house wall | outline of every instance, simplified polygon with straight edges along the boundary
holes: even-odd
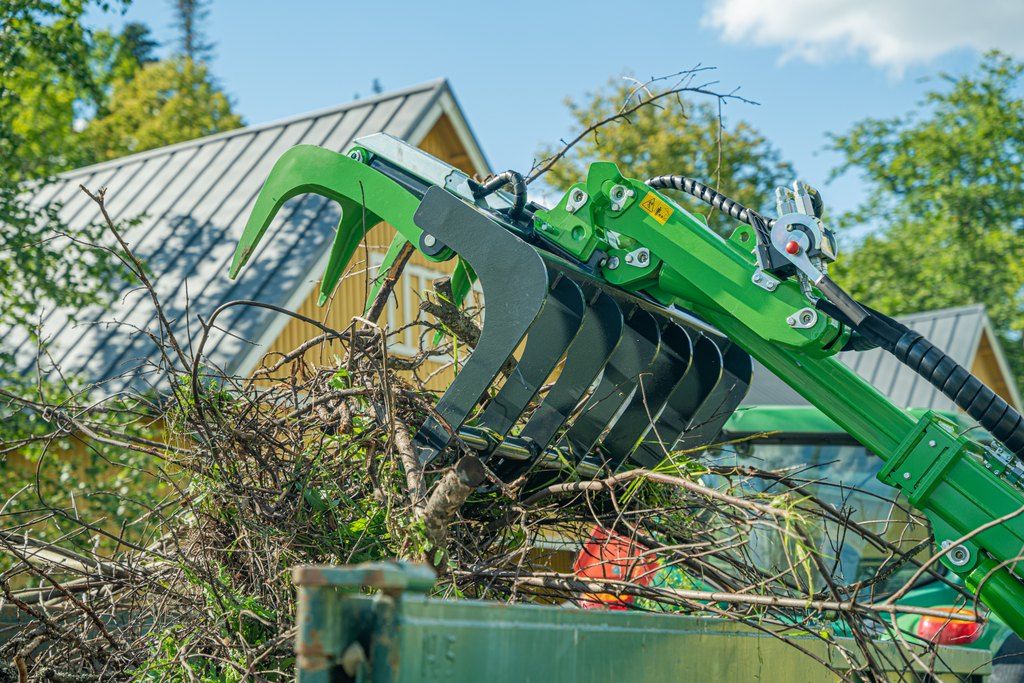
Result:
[[[369,285],[367,274],[367,260],[372,273],[383,257],[396,231],[386,223],[377,226],[368,232],[362,249],[357,250],[347,273],[340,283],[331,300],[323,308],[317,305],[319,286],[315,287],[296,312],[319,321],[334,329],[345,329],[354,316],[362,314]],[[454,261],[439,263],[429,261],[415,250],[380,322],[387,322],[389,330],[396,330],[416,319],[420,297],[424,291],[430,289],[431,281],[451,272]],[[470,174],[474,173],[471,159],[447,116],[443,114],[419,145],[421,149]],[[292,318],[271,346],[263,361],[273,362],[274,357],[291,351],[307,340],[321,334],[321,329]],[[450,383],[453,373],[449,363],[427,362],[417,374],[432,388],[442,389]],[[418,349],[420,330],[408,329],[392,342],[392,352],[401,356],[410,356]],[[331,363],[333,355],[341,353],[340,342],[321,345],[307,354],[306,358],[312,362]],[[318,278],[321,273],[311,273],[310,278]]]
[[[970,368],[971,372],[1011,405],[1020,410],[1021,406],[1017,404],[1008,384],[1008,379],[1000,366],[990,334],[986,331],[981,334],[974,360]]]

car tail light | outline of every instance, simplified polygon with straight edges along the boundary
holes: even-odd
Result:
[[[975,620],[976,614],[973,610],[948,607],[939,609],[948,612],[949,616],[921,616],[917,626],[917,634],[920,638],[942,645],[964,645],[972,643],[979,638],[983,630],[984,624]]]

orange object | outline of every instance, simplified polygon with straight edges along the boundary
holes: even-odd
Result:
[[[643,586],[649,585],[659,567],[657,561],[645,554],[648,549],[643,545],[618,533],[596,526],[575,560],[573,568],[576,576],[582,579],[624,581]],[[603,608],[625,610],[634,600],[632,595],[604,593],[585,594],[579,604],[584,608]]]
[[[917,629],[917,635],[921,638],[937,644],[948,645],[965,645],[973,642],[979,638],[983,629],[983,623],[975,621],[976,613],[968,609],[960,609],[952,607],[937,608],[949,612],[949,617],[927,616],[922,616],[918,622]],[[967,619],[958,619],[957,616],[967,617]]]

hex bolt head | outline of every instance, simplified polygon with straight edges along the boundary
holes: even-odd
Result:
[[[933,448],[937,445],[935,440],[929,440],[928,442],[928,446]]]
[[[905,480],[909,480],[911,477],[911,473],[909,472],[904,472],[903,475],[902,475]]]
[[[610,270],[615,270],[619,265],[619,261],[618,257],[611,257],[607,263],[607,268]]]

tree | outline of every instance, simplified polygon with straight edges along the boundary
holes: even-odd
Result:
[[[230,100],[213,82],[208,69],[204,64],[198,64],[185,57],[144,64],[132,79],[115,81],[106,114],[91,121],[83,132],[86,144],[98,160],[104,160],[236,128],[243,124],[241,117],[232,111]]]
[[[696,102],[671,96],[638,109],[624,122],[602,127],[580,142],[543,177],[547,183],[560,191],[585,177],[587,164],[601,159],[614,160],[625,175],[642,179],[665,174],[682,174],[705,182],[740,202],[760,210],[774,206],[774,187],[793,181],[794,173],[790,164],[782,160],[780,152],[749,124],[743,121],[721,126],[718,107],[708,102]],[[618,112],[637,88],[632,82],[612,80],[602,91],[588,94],[582,103],[566,101],[572,117],[582,130]],[[680,193],[679,202],[698,213],[708,215],[710,207]],[[735,220],[710,215],[709,224],[723,233],[735,227]],[[551,146],[541,152],[542,157],[549,157],[559,146]]]
[[[866,180],[870,191],[867,201],[841,219],[841,224],[870,225],[877,229],[836,264],[836,278],[861,301],[892,314],[974,303],[985,304],[1019,381],[1024,370],[1021,332],[1024,328],[1024,173],[1024,101],[1020,94],[1024,64],[997,52],[987,54],[972,74],[940,76],[941,88],[932,89],[908,115],[887,119],[865,119],[831,140],[831,147],[845,157],[835,174],[854,171]]]
[[[59,217],[59,205],[35,206],[29,201],[56,173],[74,167],[231,128],[241,123],[223,92],[213,86],[207,69],[185,60],[154,62],[155,44],[144,25],[128,24],[120,34],[86,29],[82,18],[91,6],[106,8],[110,3],[99,0],[9,0],[0,6],[0,149],[0,282],[5,283],[0,302],[0,329],[33,329],[41,310],[55,305],[75,310],[108,297],[111,283],[120,281],[120,264],[108,252],[93,247],[103,232],[102,225],[64,225]],[[9,366],[0,347],[0,379]]]
[[[0,257],[0,282],[4,283],[0,313],[0,326],[7,331],[13,327],[32,327],[43,300],[79,308],[102,297],[116,267],[112,259],[86,245],[98,236],[98,226],[77,226],[74,232],[58,220],[57,206],[41,207],[31,205],[26,183],[44,184],[49,176],[78,162],[74,123],[78,112],[95,106],[104,93],[90,65],[93,54],[92,34],[82,26],[82,16],[93,3],[86,0],[9,0],[0,7],[0,129]],[[0,368],[8,366],[0,357]]]
[[[175,25],[180,35],[179,39],[180,53],[194,62],[202,62],[208,60],[213,50],[213,44],[207,40],[201,24],[209,16],[208,0],[171,0],[171,4],[175,17]]]

